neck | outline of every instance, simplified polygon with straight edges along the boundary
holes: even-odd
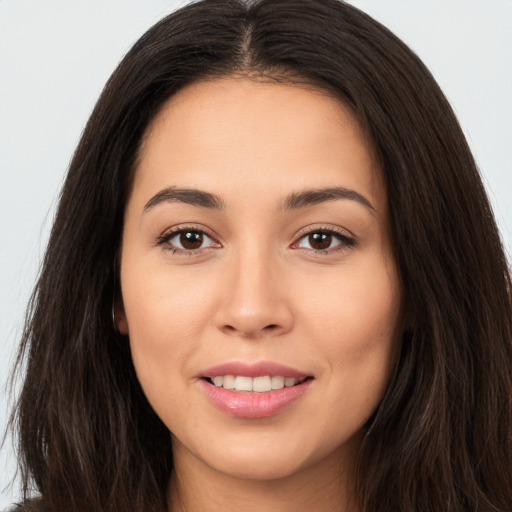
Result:
[[[221,510],[225,512],[260,512],[265,509],[275,512],[356,512],[357,509],[353,502],[353,481],[351,475],[356,453],[355,449],[348,460],[347,454],[335,453],[303,469],[279,478],[265,479],[253,479],[241,478],[221,472],[205,464],[190,453],[180,453],[183,448],[177,447],[174,456],[174,471],[169,484],[169,512],[211,512]]]

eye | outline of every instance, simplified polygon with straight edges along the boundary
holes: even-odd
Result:
[[[214,240],[202,230],[193,228],[183,228],[174,230],[163,235],[158,241],[158,245],[164,246],[164,248],[176,253],[191,253],[214,247],[220,247],[220,244]]]
[[[298,241],[294,245],[295,248],[307,249],[320,252],[334,251],[346,246],[351,246],[355,245],[355,240],[351,237],[339,232],[333,230],[317,229],[318,230],[308,232],[300,237]]]

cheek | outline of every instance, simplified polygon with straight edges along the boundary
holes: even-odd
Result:
[[[355,354],[363,354],[375,344],[389,343],[395,333],[400,311],[401,295],[394,269],[382,264],[379,266],[373,265],[366,271],[356,268],[346,269],[337,276],[330,276],[324,280],[318,280],[314,283],[305,283],[304,291],[299,290],[300,296],[309,297],[303,311],[310,328],[318,331],[318,336],[332,341],[334,350],[342,351],[346,348]],[[335,342],[338,339],[344,343]]]
[[[345,404],[347,410],[359,411],[362,417],[369,417],[379,402],[387,386],[396,357],[398,348],[397,329],[401,308],[401,291],[393,268],[382,264],[372,266],[369,272],[344,272],[342,276],[327,283],[326,287],[317,287],[309,303],[310,307],[305,317],[309,332],[308,339],[316,340],[318,351],[322,352],[329,363],[329,379],[337,402]]]
[[[200,334],[212,317],[206,313],[209,308],[206,292],[196,282],[190,283],[186,277],[173,275],[166,269],[152,270],[150,265],[136,271],[127,257],[122,268],[122,291],[124,308],[127,320],[132,357],[138,377],[149,398],[158,395],[158,390],[168,389],[171,383],[179,385],[178,376],[182,375],[187,362],[198,345]]]
[[[187,338],[191,336],[202,326],[205,319],[204,311],[208,306],[207,282],[202,287],[200,281],[190,276],[190,272],[173,272],[162,263],[156,268],[150,264],[145,269],[134,271],[129,260],[123,268],[122,279],[123,286],[122,290],[123,302],[128,322],[130,336],[148,338],[156,337],[154,341],[159,340],[165,345],[170,338]]]

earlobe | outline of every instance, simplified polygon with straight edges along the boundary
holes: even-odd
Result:
[[[119,317],[117,322],[118,330],[122,335],[128,335],[128,323],[127,323],[125,315],[124,314]]]
[[[128,325],[123,305],[119,301],[115,301],[117,302],[113,304],[112,311],[112,317],[114,328],[116,331],[123,335],[128,335]]]

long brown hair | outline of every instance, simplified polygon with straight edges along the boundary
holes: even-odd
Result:
[[[337,97],[355,113],[379,159],[387,187],[395,252],[403,288],[406,324],[397,369],[362,444],[358,464],[358,499],[364,512],[390,511],[419,512],[508,512],[512,509],[512,316],[510,275],[492,212],[472,156],[452,110],[426,67],[398,38],[364,13],[338,0],[204,0],[182,8],[156,24],[130,50],[108,82],[90,118],[69,169],[39,279],[30,304],[19,356],[19,367],[26,365],[25,382],[12,421],[19,437],[20,463],[26,509],[77,512],[165,510],[165,491],[173,465],[169,432],[149,406],[136,378],[127,341],[113,329],[111,314],[125,198],[144,131],[166,99],[185,85],[206,77],[231,75],[266,76],[278,80],[303,80]],[[29,501],[34,485],[39,499]]]

